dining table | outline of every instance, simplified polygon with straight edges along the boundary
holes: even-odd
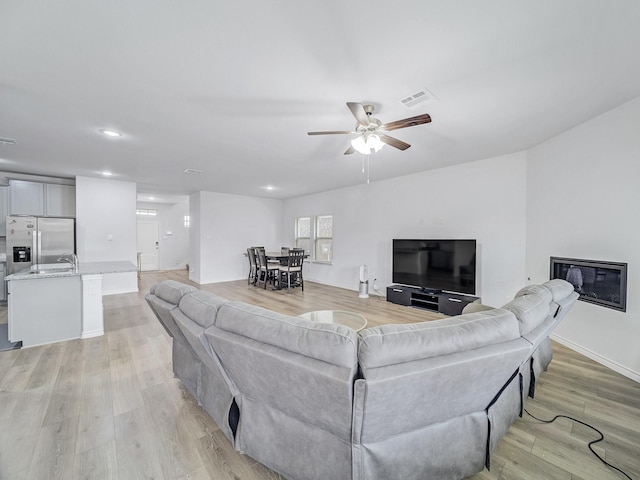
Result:
[[[289,257],[289,253],[283,253],[279,251],[265,251],[265,255],[267,260],[275,261],[279,261],[283,259],[285,259]],[[304,257],[306,259],[310,256],[306,253],[305,252]],[[243,255],[247,257],[247,252],[244,252]]]
[[[270,261],[275,261],[275,260],[279,261],[283,259],[288,258],[289,254],[288,253],[284,253],[277,251],[265,251],[265,255],[267,260]],[[307,256],[306,254],[305,257]]]
[[[286,259],[288,259],[289,255],[288,253],[283,253],[280,251],[265,251],[265,256],[268,262],[279,263]],[[279,282],[274,286],[273,285],[272,290],[280,290],[284,288]],[[307,258],[310,256],[305,252],[303,258]],[[247,252],[244,252],[244,256],[248,256]]]

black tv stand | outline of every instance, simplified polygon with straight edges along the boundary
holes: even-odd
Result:
[[[435,289],[423,288],[420,290],[422,294],[423,293],[427,294],[436,295],[441,294],[443,291],[440,289]]]
[[[457,293],[445,292],[441,290],[429,289],[399,285],[387,286],[387,301],[397,304],[419,308],[432,311],[451,316],[461,314],[463,309],[466,305],[480,299],[478,297]]]

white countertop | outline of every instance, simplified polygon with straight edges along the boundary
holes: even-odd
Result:
[[[61,263],[59,268],[41,271],[34,273],[29,269],[25,269],[5,277],[5,280],[20,280],[41,279],[72,276],[94,275],[119,273],[136,272],[137,268],[132,262],[126,261],[107,261],[103,262],[81,262],[77,270],[65,267],[65,264]]]

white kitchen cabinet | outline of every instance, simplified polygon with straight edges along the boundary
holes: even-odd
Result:
[[[76,211],[75,187],[70,185],[49,184],[45,184],[45,196],[46,200],[45,205],[45,216],[64,217],[75,217]]]
[[[75,199],[75,186],[71,185],[55,184],[18,180],[10,180],[9,191],[9,214],[58,217],[75,217],[76,204]]]
[[[102,283],[104,275],[113,275],[134,274],[138,268],[130,261],[112,261],[110,262],[91,262],[81,263],[76,270],[69,268],[61,270],[59,264],[41,265],[41,270],[34,272],[27,270],[7,275],[8,293],[8,340],[14,343],[21,341],[23,347],[39,345],[73,339],[99,336],[104,334],[104,323],[102,297],[103,293]]]
[[[11,342],[23,341],[23,347],[40,345],[73,339],[80,338],[82,325],[82,286],[80,276],[69,276],[43,279],[23,280],[8,280],[8,337]]]
[[[0,237],[4,237],[6,234],[6,217],[9,213],[8,205],[9,199],[9,186],[0,186]]]
[[[10,180],[9,184],[10,208],[10,214],[45,215],[44,200],[45,189],[43,183],[18,180]]]
[[[0,303],[3,303],[7,301],[7,298],[6,283],[4,279],[6,274],[6,263],[4,262],[0,262],[0,283],[1,281],[0,288]]]

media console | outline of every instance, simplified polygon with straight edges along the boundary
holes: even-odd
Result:
[[[387,301],[400,305],[411,306],[428,310],[435,311],[442,314],[452,316],[461,314],[463,309],[466,305],[480,299],[478,297],[462,294],[443,292],[430,292],[420,288],[400,285],[392,285],[387,288]]]

